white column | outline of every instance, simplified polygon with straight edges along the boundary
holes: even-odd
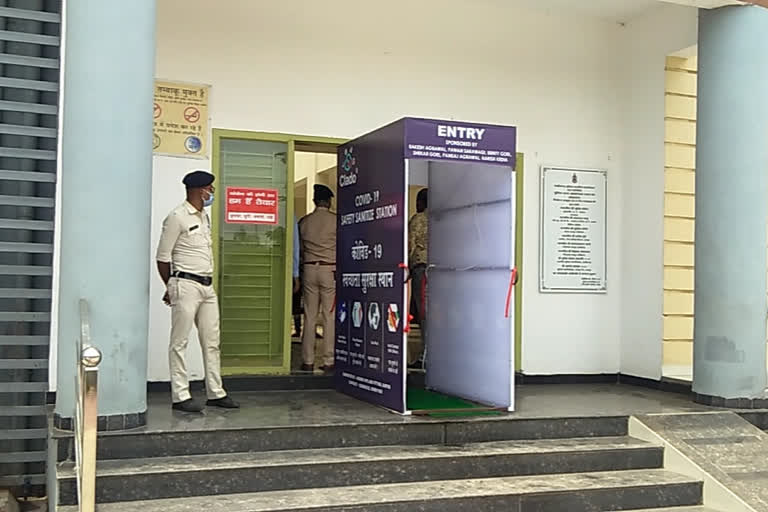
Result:
[[[75,403],[76,344],[79,340],[79,299],[84,298],[90,303],[92,342],[103,354],[99,379],[99,414],[110,429],[129,428],[143,423],[146,410],[146,394],[149,276],[152,151],[152,114],[155,47],[155,0],[77,0],[66,2],[64,90],[62,120],[61,232],[59,281],[58,354],[56,412],[57,420],[73,418]]]
[[[696,172],[695,287],[695,314],[693,391],[707,404],[743,406],[737,399],[762,398],[766,387],[766,317],[768,310],[766,295],[766,224],[768,213],[768,55],[768,9],[757,7],[727,7],[700,11]]]

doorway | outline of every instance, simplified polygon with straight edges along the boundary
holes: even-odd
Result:
[[[427,312],[426,338],[428,351],[426,355],[426,389],[476,402],[495,405],[510,403],[514,376],[510,376],[510,361],[514,361],[514,320],[511,297],[510,268],[514,267],[515,229],[515,181],[514,168],[494,165],[422,160],[408,160],[407,171],[409,189],[417,184],[429,187],[429,206],[426,210],[429,226],[428,236],[429,262],[426,274],[426,293],[422,300]]]
[[[515,371],[519,373],[522,369],[522,327],[523,319],[522,310],[523,290],[522,286],[523,278],[523,221],[524,209],[523,205],[524,173],[524,153],[517,153],[514,170],[514,241],[514,259],[518,273],[518,282],[513,291],[513,305],[511,313],[514,317],[514,343]],[[408,220],[417,213],[416,200],[419,191],[423,188],[428,188],[429,175],[427,162],[417,163],[409,169],[408,194]],[[408,350],[407,359],[409,364],[415,363],[422,351],[423,343],[422,333],[417,323],[412,323],[408,335]]]
[[[337,144],[303,144],[299,143],[296,147],[294,161],[295,217],[297,222],[314,211],[313,193],[315,185],[320,184],[328,186],[335,195],[337,190],[336,181]],[[319,369],[324,363],[321,357],[323,352],[321,345],[324,337],[323,326],[323,315],[332,315],[332,312],[321,311],[321,316],[314,326],[306,326],[304,322],[302,292],[292,294],[293,304],[292,312],[293,318],[291,332],[291,373],[307,373],[301,371],[302,362],[302,334],[307,328],[314,332],[314,337],[316,345],[314,366]],[[335,213],[335,199],[330,210]]]
[[[293,219],[299,219],[312,211],[312,189],[315,183],[326,184],[336,193],[338,177],[336,166],[327,162],[335,161],[337,150],[347,139],[217,129],[213,129],[212,168],[219,185],[220,194],[226,194],[226,188],[275,189],[277,197],[276,223],[233,223],[226,220],[226,196],[212,212],[213,238],[216,275],[215,284],[220,302],[221,324],[222,370],[224,375],[265,375],[290,374],[300,361],[292,352],[293,314],[292,274],[293,252]],[[522,298],[523,170],[523,153],[517,153],[515,169],[515,240],[515,259],[520,277],[514,292],[514,329],[516,370],[520,371],[522,339]],[[408,219],[415,213],[415,195],[422,186],[415,184],[409,188]],[[302,166],[308,159],[316,158],[320,162],[311,175]],[[420,342],[420,332],[416,327],[409,337],[415,345]]]
[[[295,215],[302,212],[295,205],[297,190],[308,196],[309,181],[297,187],[295,177],[297,152],[333,154],[344,139],[213,129],[212,167],[222,199],[212,211],[215,270],[215,286],[219,297],[220,315],[222,371],[224,375],[254,375],[287,374],[291,372],[291,343],[293,252],[293,232]]]

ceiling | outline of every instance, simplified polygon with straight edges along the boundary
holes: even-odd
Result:
[[[627,22],[649,10],[665,3],[685,5],[693,7],[712,8],[726,5],[743,4],[738,0],[523,0],[528,6],[575,13],[583,16],[604,19],[620,23]]]

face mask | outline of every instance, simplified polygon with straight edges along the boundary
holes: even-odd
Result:
[[[214,193],[210,193],[208,198],[204,200],[203,205],[204,203],[204,207],[209,207],[213,204],[214,200]]]

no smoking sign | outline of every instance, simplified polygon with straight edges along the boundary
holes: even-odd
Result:
[[[196,107],[190,106],[185,109],[183,114],[186,121],[190,123],[197,123],[200,119],[200,111]]]

